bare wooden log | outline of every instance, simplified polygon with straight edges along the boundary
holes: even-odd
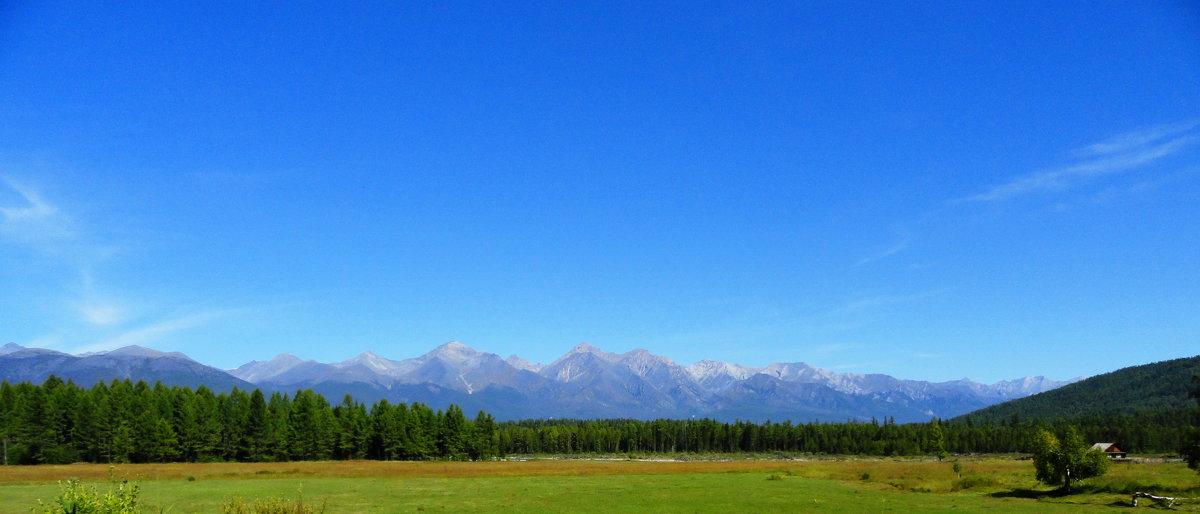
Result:
[[[1138,507],[1138,498],[1144,498],[1152,500],[1161,505],[1164,505],[1168,507],[1173,507],[1178,498],[1152,495],[1148,493],[1140,492],[1135,492],[1132,496],[1132,502],[1134,507]]]

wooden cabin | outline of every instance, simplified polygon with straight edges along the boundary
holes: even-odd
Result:
[[[1092,449],[1098,449],[1105,453],[1110,459],[1123,459],[1127,457],[1127,453],[1118,447],[1113,443],[1095,443],[1092,447]]]

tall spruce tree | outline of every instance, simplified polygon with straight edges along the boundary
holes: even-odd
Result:
[[[1200,375],[1196,375],[1191,378],[1191,389],[1189,393],[1190,398],[1197,403],[1197,407],[1193,410],[1192,415],[1191,426],[1187,435],[1182,453],[1187,461],[1190,468],[1194,469],[1200,472]]]

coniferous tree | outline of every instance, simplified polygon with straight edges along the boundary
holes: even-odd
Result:
[[[205,386],[201,385],[197,389],[193,399],[195,422],[195,462],[210,462],[220,460],[221,454],[222,420],[217,397]]]
[[[333,413],[336,425],[335,457],[342,459],[360,459],[365,457],[370,438],[368,420],[365,409],[362,405],[354,402],[351,396],[347,393],[344,397],[342,404],[335,407]]]
[[[380,420],[376,425],[379,429],[380,449],[385,460],[413,459],[417,458],[411,452],[415,446],[409,434],[410,425],[408,405],[402,403],[392,406],[387,404],[386,400],[381,400],[378,410]]]
[[[260,389],[255,389],[250,395],[245,427],[245,436],[247,453],[246,459],[252,461],[264,461],[269,459],[267,406],[265,398]]]
[[[439,455],[450,460],[465,460],[468,456],[467,452],[468,424],[462,411],[457,405],[450,404],[444,413],[439,413],[439,421],[437,446]]]
[[[428,460],[436,456],[437,448],[437,434],[438,426],[436,415],[432,409],[420,402],[410,404],[408,415],[405,420],[406,446],[404,453],[404,458],[410,460]]]
[[[203,445],[201,430],[198,422],[196,394],[190,388],[172,389],[170,401],[172,410],[172,420],[179,446],[179,458],[186,462],[197,462]]]
[[[324,460],[330,457],[334,436],[334,429],[332,417],[328,404],[323,397],[309,390],[299,390],[292,401],[289,422],[292,458],[298,460]]]
[[[938,457],[939,462],[949,456],[946,447],[944,432],[938,419],[934,417],[930,424],[929,451]]]
[[[289,398],[286,394],[275,392],[270,395],[267,405],[267,420],[266,443],[271,460],[281,461],[287,459],[290,452],[290,430],[288,424],[290,417],[291,403]]]
[[[472,428],[470,450],[470,458],[473,460],[491,460],[499,456],[498,443],[496,434],[494,417],[482,410],[480,410],[472,424]]]
[[[220,443],[220,455],[223,460],[244,460],[247,453],[246,432],[246,426],[249,410],[249,396],[243,391],[235,387],[227,394],[218,394],[218,405],[221,418]]]
[[[1196,375],[1191,378],[1191,389],[1189,393],[1190,398],[1197,403],[1197,407],[1191,414],[1192,419],[1190,428],[1184,444],[1183,454],[1190,468],[1200,471],[1200,375]]]

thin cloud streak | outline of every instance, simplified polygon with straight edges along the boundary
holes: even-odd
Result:
[[[123,309],[114,305],[98,303],[90,303],[79,308],[82,319],[91,324],[104,326],[117,324],[124,318],[123,313]]]
[[[118,335],[90,344],[75,348],[70,352],[78,354],[82,353],[106,351],[132,345],[143,345],[152,344],[163,340],[174,333],[201,326],[229,314],[234,311],[213,311],[199,313],[155,323],[151,325],[127,331]]]
[[[901,241],[883,251],[863,258],[856,262],[854,266],[861,266],[882,260],[901,252],[908,248],[908,241]]]
[[[1200,119],[1183,122],[1155,126],[1116,135],[1072,152],[1082,161],[1064,167],[1015,177],[1006,183],[995,186],[981,193],[951,200],[946,203],[987,203],[1003,201],[1038,192],[1067,189],[1094,178],[1122,173],[1144,166],[1184,150],[1200,141],[1200,133],[1196,132],[1200,124]]]
[[[52,241],[64,239],[73,236],[70,219],[56,206],[45,200],[35,189],[6,176],[0,176],[0,183],[21,197],[25,205],[11,206],[0,206],[0,234],[15,242],[31,246],[39,250],[49,250],[48,246]]]
[[[1094,160],[1060,169],[1023,176],[982,193],[955,200],[950,203],[984,203],[1002,201],[1036,192],[1069,188],[1079,182],[1096,177],[1120,173],[1145,165],[1162,158],[1177,153],[1200,140],[1200,136],[1190,135],[1177,138],[1150,148],[1121,155]]]
[[[835,314],[849,314],[859,312],[873,308],[891,305],[911,303],[944,293],[948,290],[944,288],[936,290],[910,294],[890,295],[878,295],[864,298],[850,302],[835,310]]]
[[[1114,136],[1108,139],[1088,146],[1074,152],[1080,156],[1113,154],[1132,150],[1156,141],[1190,131],[1200,125],[1200,121],[1190,121],[1186,122],[1155,126]]]
[[[832,344],[827,344],[816,347],[808,351],[810,354],[817,355],[823,355],[856,348],[859,345],[834,343]]]

